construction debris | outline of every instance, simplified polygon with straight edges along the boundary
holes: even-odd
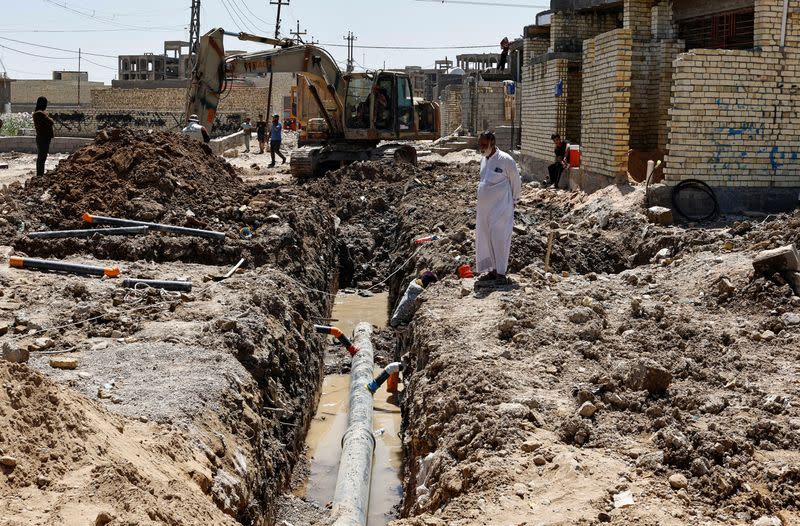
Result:
[[[794,245],[790,245],[760,252],[753,261],[753,266],[757,275],[767,275],[784,272],[796,272],[800,271],[800,255]]]

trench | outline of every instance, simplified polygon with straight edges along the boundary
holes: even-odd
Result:
[[[349,374],[331,373],[324,376],[319,403],[305,440],[309,470],[308,477],[296,491],[297,495],[324,505],[333,500],[341,452],[341,440],[346,430],[348,409]],[[373,396],[374,406],[373,424],[376,443],[373,461],[368,518],[368,526],[383,526],[396,517],[403,491],[401,478],[402,450],[400,437],[401,417],[397,397],[388,393],[383,387]],[[340,293],[336,296],[331,315],[332,323],[351,336],[355,327],[361,321],[369,322],[379,329],[385,326],[388,301],[388,292],[382,292],[369,297]],[[380,372],[381,367],[375,367],[375,376]]]

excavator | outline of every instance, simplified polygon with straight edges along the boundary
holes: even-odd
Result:
[[[198,43],[196,64],[193,70],[187,98],[187,115],[197,114],[201,124],[211,131],[218,109],[234,79],[271,73],[295,73],[297,80],[297,110],[300,121],[306,124],[299,137],[297,150],[292,153],[290,168],[293,175],[300,179],[315,176],[352,162],[392,158],[416,164],[416,151],[411,145],[394,142],[439,139],[441,128],[438,104],[414,98],[410,79],[406,73],[386,70],[342,73],[333,57],[321,47],[244,33],[232,33],[218,27],[203,35]],[[226,56],[222,40],[225,35],[274,46],[269,50]]]

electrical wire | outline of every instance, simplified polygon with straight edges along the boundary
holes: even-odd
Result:
[[[550,6],[536,5],[529,5],[505,3],[500,3],[466,0],[414,0],[418,2],[423,2],[445,4],[461,4],[482,6],[491,7],[508,7],[517,8],[540,9],[550,9]]]
[[[10,29],[0,29],[0,33],[72,33],[84,33],[107,32],[122,32],[131,31],[128,29],[124,29],[118,28],[116,29],[84,29],[48,30],[30,29],[26,30]],[[154,30],[157,31],[173,31],[171,30]]]
[[[4,40],[27,45],[47,49],[68,52],[77,54],[79,52],[76,50],[68,49],[49,46],[19,40],[6,37],[0,37],[0,40]],[[86,51],[80,52],[84,55],[94,56],[106,58],[112,58],[116,59],[119,58],[115,55],[109,55],[90,52]]]
[[[265,24],[267,24],[267,26],[271,25],[272,23],[265,20],[264,20],[256,15],[249,7],[247,3],[247,0],[243,0],[243,4],[247,11],[256,19]]]
[[[73,60],[77,59],[77,55],[73,57],[58,57],[41,55],[27,52],[23,51],[10,47],[0,44],[0,48],[6,49],[14,52],[33,57],[54,60]]]
[[[183,26],[169,26],[147,27],[120,23],[112,19],[101,17],[72,8],[66,5],[59,4],[53,0],[43,0],[44,2],[57,7],[92,20],[98,22],[109,24],[117,27],[145,31],[156,29],[182,29]]]
[[[149,10],[145,13],[142,13],[142,11],[126,13],[121,13],[101,10],[78,5],[75,1],[70,0],[73,9],[80,10],[95,15],[99,15],[112,18],[129,18],[133,17],[144,18],[151,18],[155,15],[158,15],[164,13],[173,13],[179,11],[190,11],[192,7],[172,8],[153,10]],[[60,4],[62,7],[67,5],[67,0],[61,0]]]
[[[112,67],[101,64],[84,57],[81,57],[82,60],[89,63],[99,67],[114,71],[118,71],[118,67]]]
[[[231,20],[240,32],[244,32],[244,30],[239,25],[234,18],[233,15],[225,2],[225,0],[220,0],[220,1],[225,9],[228,13]]]
[[[238,0],[227,0],[237,14],[243,25],[247,28],[248,32],[255,34],[257,34],[261,31],[253,24],[252,25],[238,3]]]
[[[375,49],[398,50],[445,50],[452,49],[456,50],[463,49],[477,49],[494,48],[498,47],[496,43],[489,45],[475,45],[453,46],[380,46],[358,45],[354,45],[353,48],[362,49]],[[323,43],[317,45],[328,47],[347,47],[349,44]]]

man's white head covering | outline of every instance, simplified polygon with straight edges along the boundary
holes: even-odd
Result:
[[[189,122],[199,122],[199,119],[197,115],[196,114],[192,114],[189,118]]]

